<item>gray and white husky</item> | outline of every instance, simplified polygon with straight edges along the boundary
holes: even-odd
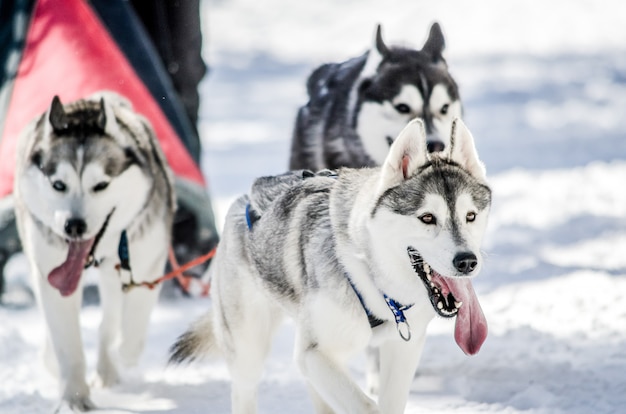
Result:
[[[212,310],[181,336],[171,349],[171,361],[179,362],[217,351],[226,359],[232,378],[232,408],[234,413],[256,413],[256,395],[264,361],[268,353],[272,336],[284,313],[294,319],[296,328],[295,358],[308,383],[317,413],[402,413],[425,340],[425,330],[433,316],[456,317],[455,340],[466,354],[476,354],[487,336],[487,324],[470,281],[481,269],[480,247],[492,198],[483,166],[478,159],[471,134],[459,119],[454,122],[448,147],[443,153],[428,153],[424,124],[418,119],[408,124],[395,140],[383,165],[377,168],[296,173],[256,179],[249,196],[241,196],[229,210],[218,251],[212,265]],[[381,381],[378,404],[368,397],[348,374],[345,366],[349,357],[371,344],[381,347]]]
[[[47,325],[48,339],[45,351],[49,368],[60,377],[61,405],[84,411],[94,407],[85,377],[86,371],[79,320],[82,295],[81,278],[84,268],[91,267],[100,272],[99,285],[103,314],[100,332],[97,371],[99,381],[105,386],[115,384],[119,378],[117,363],[135,365],[143,348],[151,311],[157,300],[159,289],[139,288],[123,291],[123,283],[150,281],[160,276],[164,270],[175,207],[173,177],[150,125],[119,95],[108,92],[63,105],[56,96],[47,111],[27,127],[19,142],[15,183],[16,217],[21,240],[30,264],[35,292]]]
[[[429,151],[437,151],[446,147],[452,120],[462,116],[462,108],[457,85],[448,71],[448,66],[442,54],[445,44],[440,26],[435,22],[430,29],[429,36],[421,50],[414,50],[402,47],[389,47],[383,42],[380,25],[376,32],[375,44],[365,55],[340,63],[325,64],[314,71],[307,82],[309,102],[299,110],[293,135],[290,162],[290,169],[309,169],[315,171],[325,168],[334,169],[345,166],[354,168],[379,165],[384,161],[392,141],[412,118],[421,118],[425,125]]]

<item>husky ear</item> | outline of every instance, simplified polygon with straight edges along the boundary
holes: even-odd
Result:
[[[479,160],[472,135],[460,118],[456,118],[453,122],[451,131],[449,155],[449,159],[465,168],[471,175],[480,180],[486,181],[486,170],[483,163]]]
[[[428,38],[425,43],[421,51],[431,56],[432,63],[438,63],[443,60],[442,54],[445,47],[445,42],[443,34],[440,25],[436,22],[431,26]]]
[[[117,103],[112,97],[107,95],[102,95],[99,100],[100,104],[100,112],[97,119],[98,125],[107,134],[111,136],[116,137],[120,135],[119,126],[116,121],[116,115],[113,108],[113,104]]]
[[[384,190],[398,185],[410,177],[422,166],[428,161],[427,156],[426,135],[424,125],[421,119],[416,119],[408,123],[391,146],[388,154],[382,166],[381,173],[380,190]]]
[[[385,44],[382,37],[382,29],[380,24],[378,24],[376,30],[375,36],[373,44],[368,53],[367,60],[363,69],[360,76],[363,78],[373,76],[377,71],[377,69],[380,64],[389,53],[389,49]]]
[[[100,105],[98,114],[96,122],[97,122],[97,126],[103,131],[105,131],[107,118],[106,113],[106,107],[105,102],[103,96],[100,100]]]
[[[69,121],[59,97],[55,95],[50,106],[49,111],[48,119],[51,126],[54,132],[58,133],[67,129],[69,125]]]
[[[383,38],[382,37],[382,27],[379,23],[377,26],[375,38],[375,45],[376,49],[380,54],[383,58],[389,55],[390,52],[389,49],[384,42]]]

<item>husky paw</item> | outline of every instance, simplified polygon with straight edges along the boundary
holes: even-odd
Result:
[[[64,396],[64,398],[54,412],[56,414],[68,414],[78,412],[84,412],[96,409],[96,406],[91,400],[88,396],[80,396],[76,395],[70,398]]]
[[[92,382],[93,387],[108,388],[114,386],[120,382],[120,377],[116,368],[112,363],[99,363],[97,368],[97,372],[96,376]]]
[[[372,396],[377,396],[379,393],[379,388],[378,377],[374,378],[376,379],[368,378],[367,377],[366,384],[366,389],[368,394]]]

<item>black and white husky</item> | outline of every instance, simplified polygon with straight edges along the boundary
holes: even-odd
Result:
[[[84,268],[93,267],[100,272],[100,294],[103,308],[97,367],[98,380],[107,387],[119,379],[117,360],[126,365],[135,365],[143,348],[151,311],[157,300],[159,289],[139,288],[123,291],[123,283],[151,281],[163,273],[167,255],[175,206],[172,174],[150,125],[143,117],[134,112],[126,100],[112,93],[103,93],[65,105],[55,96],[48,111],[29,125],[19,142],[15,183],[16,217],[22,245],[30,263],[34,288],[48,328],[46,355],[49,367],[59,376],[62,404],[81,411],[94,408],[85,376],[85,365],[79,320],[82,293],[81,278]]]
[[[392,145],[382,167],[332,171],[290,173],[256,180],[249,195],[237,199],[227,214],[221,242],[212,265],[212,309],[173,345],[171,359],[178,362],[216,351],[226,359],[232,378],[232,409],[234,413],[255,413],[257,388],[273,333],[286,313],[296,324],[295,357],[308,384],[317,413],[402,413],[423,346],[427,325],[434,316],[456,317],[455,340],[466,354],[475,354],[487,336],[487,324],[470,281],[481,269],[480,247],[492,198],[483,166],[477,156],[471,134],[460,120],[455,120],[445,152],[428,153],[424,125],[419,119],[409,123]],[[381,380],[378,404],[368,397],[349,375],[345,365],[349,358],[369,345],[381,347]]]
[[[445,43],[440,26],[436,23],[431,26],[429,37],[420,51],[401,47],[389,47],[383,42],[380,25],[377,29],[374,47],[364,55],[341,63],[325,64],[314,71],[307,82],[309,102],[299,110],[292,141],[290,169],[309,169],[315,171],[325,168],[334,169],[345,166],[354,168],[379,165],[384,161],[393,140],[409,121],[416,118],[423,119],[426,131],[429,151],[442,150],[446,145],[453,119],[461,117],[462,108],[457,85],[448,71],[448,66],[442,55]]]

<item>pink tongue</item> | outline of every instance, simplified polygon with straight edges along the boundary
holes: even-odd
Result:
[[[457,301],[463,302],[456,317],[455,332],[455,339],[460,348],[468,355],[476,354],[480,349],[487,336],[488,331],[486,318],[483,313],[469,278],[444,278],[445,282]]]
[[[51,285],[59,290],[62,296],[67,296],[72,294],[76,289],[80,280],[87,256],[94,242],[94,238],[90,240],[76,242],[72,240],[69,244],[69,248],[66,260],[59,266],[52,270],[48,276],[48,280]]]

